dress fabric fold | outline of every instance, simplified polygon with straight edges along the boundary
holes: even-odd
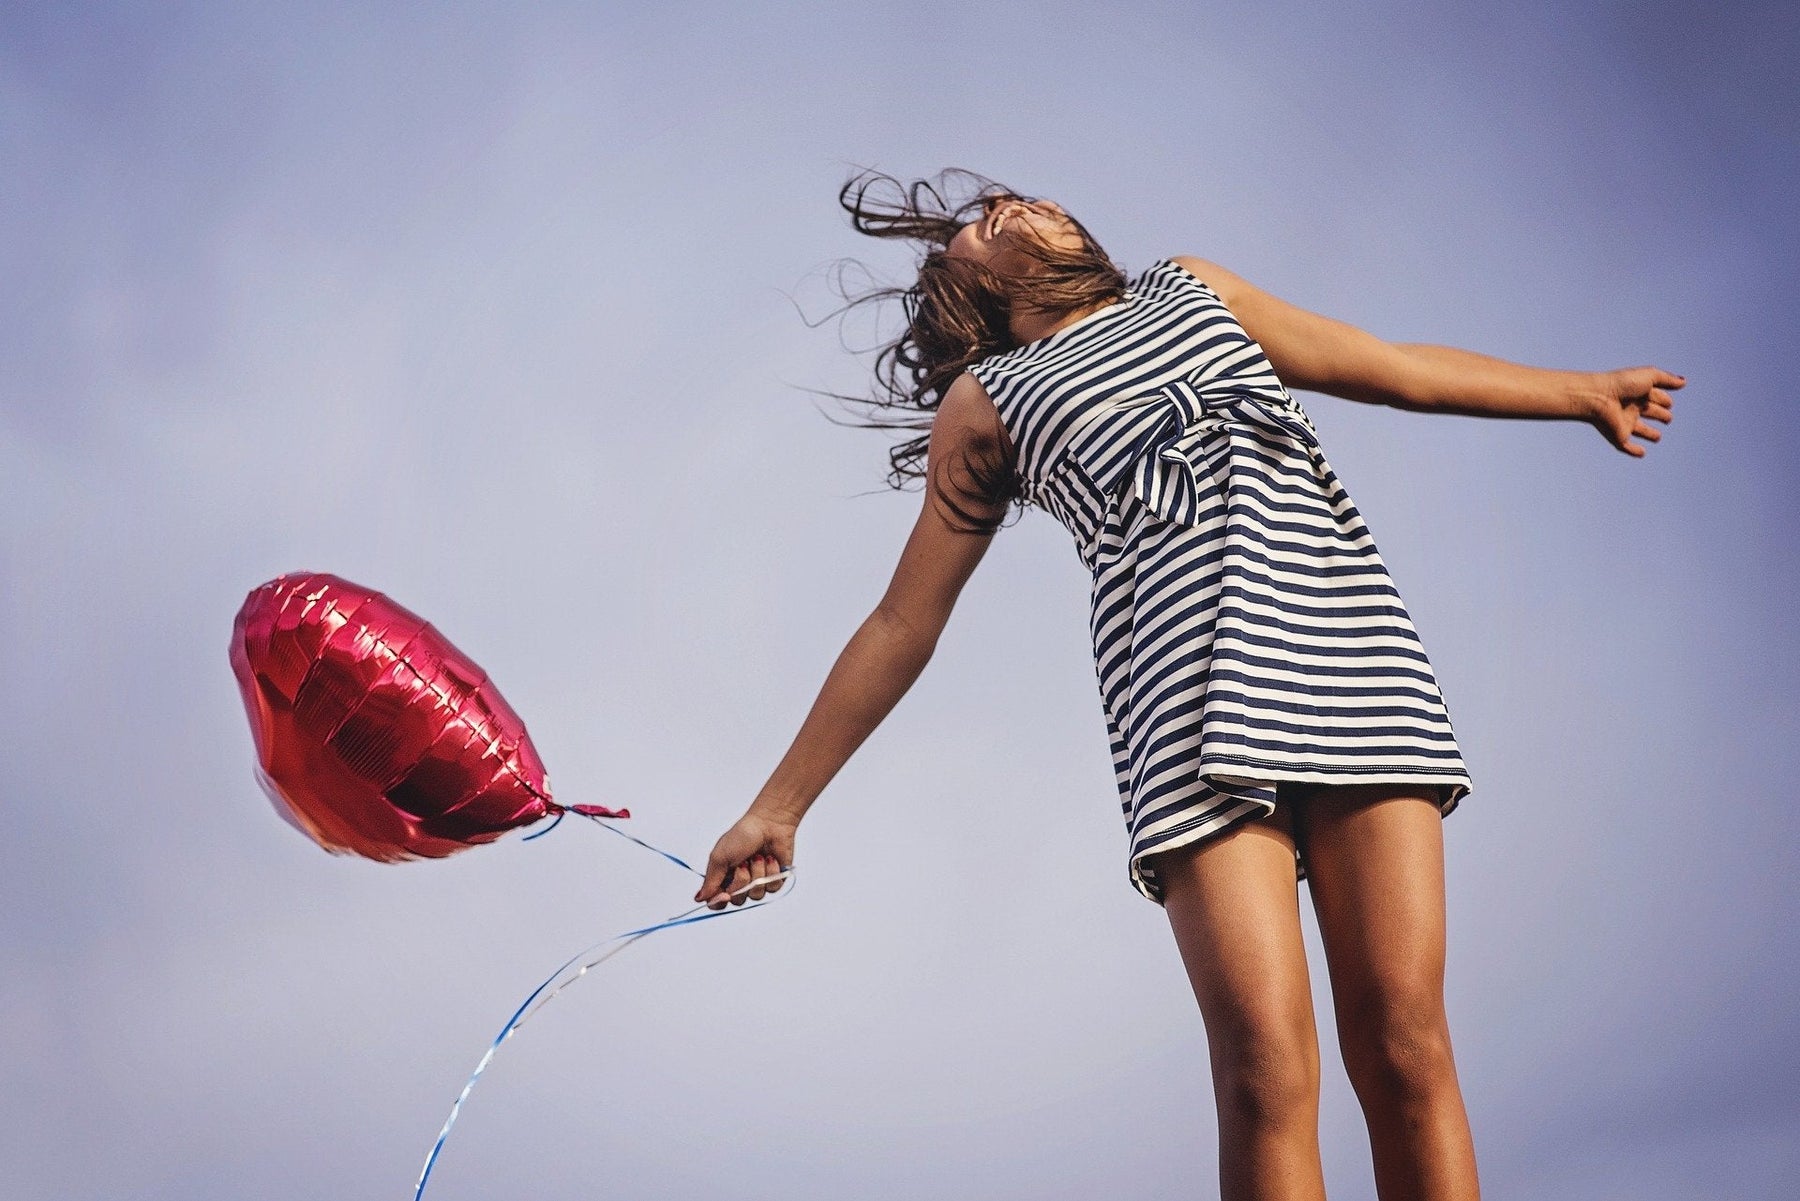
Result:
[[[1163,902],[1154,855],[1218,835],[1276,808],[1282,783],[1413,783],[1447,816],[1471,787],[1441,691],[1411,618],[1364,522],[1325,456],[1314,423],[1215,292],[1175,260],[1163,260],[1131,281],[1123,298],[1042,339],[972,365],[1014,442],[1025,498],[1067,526],[1091,580],[1090,635],[1128,844],[1128,879],[1150,901]]]

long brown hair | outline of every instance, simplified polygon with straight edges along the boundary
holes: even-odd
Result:
[[[991,534],[1004,522],[969,512],[955,497],[984,502],[988,507],[1008,501],[1025,504],[1014,452],[998,423],[992,435],[975,440],[961,464],[961,480],[951,465],[931,465],[926,462],[933,415],[950,386],[971,363],[1016,347],[1008,322],[1015,310],[1061,315],[1124,298],[1126,277],[1081,224],[1070,217],[1083,242],[1079,250],[1068,250],[1027,237],[1011,244],[1034,263],[1027,276],[1008,276],[967,258],[950,256],[945,249],[956,233],[1002,200],[1035,200],[973,172],[954,167],[910,184],[868,168],[846,181],[838,198],[858,232],[875,237],[908,240],[925,248],[911,287],[878,286],[853,297],[845,292],[841,315],[863,305],[898,298],[907,322],[905,331],[879,349],[874,365],[877,390],[872,398],[827,394],[866,410],[870,420],[849,422],[860,427],[925,431],[890,448],[887,482],[898,490],[914,479],[926,481],[969,533]],[[954,184],[967,196],[955,202],[946,195]]]

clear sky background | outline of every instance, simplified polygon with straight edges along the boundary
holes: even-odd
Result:
[[[841,646],[882,593],[919,499],[883,489],[885,436],[833,425],[802,388],[868,389],[867,347],[894,323],[831,322],[826,267],[843,255],[906,283],[912,252],[853,234],[834,194],[864,164],[911,178],[962,165],[1067,206],[1132,273],[1171,253],[1212,258],[1287,299],[1398,341],[1443,342],[1542,366],[1593,370],[1652,363],[1689,376],[1664,442],[1635,461],[1583,425],[1423,416],[1302,393],[1333,464],[1370,523],[1438,670],[1475,787],[1447,824],[1450,1018],[1488,1195],[1530,1201],[1790,1197],[1800,1162],[1795,769],[1800,766],[1793,374],[1800,23],[1792,4],[671,4],[654,5],[116,6],[6,7],[0,28],[0,1191],[22,1200],[402,1198],[465,1074],[506,1015],[547,970],[590,941],[685,909],[693,880],[590,826],[403,867],[328,857],[278,820],[253,782],[251,739],[225,654],[232,616],[251,587],[286,570],[332,570],[414,607],[487,668],[528,723],[562,800],[631,806],[642,837],[701,857],[774,768]],[[1162,912],[1131,891],[1085,624],[1086,582],[1066,531],[1036,511],[998,536],[921,681],[827,791],[800,833],[797,889],[767,910],[656,936],[580,983],[509,1044],[474,1094],[433,1181],[433,1198],[1056,1199],[1214,1196],[1215,1133],[1202,1027]],[[1372,1197],[1364,1129],[1340,1065],[1309,911],[1325,1068],[1322,1138],[1334,1198]]]

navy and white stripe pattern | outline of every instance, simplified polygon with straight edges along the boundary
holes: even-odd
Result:
[[[1015,444],[1025,496],[1067,526],[1092,577],[1091,636],[1129,844],[1130,881],[1160,905],[1163,891],[1146,856],[1213,836],[1275,809],[1278,781],[1346,783],[1407,782],[1437,786],[1441,814],[1449,814],[1471,786],[1440,691],[1421,642],[1364,521],[1321,452],[1314,424],[1277,378],[1263,351],[1206,283],[1167,258],[1131,281],[1124,299],[1034,342],[972,364]]]

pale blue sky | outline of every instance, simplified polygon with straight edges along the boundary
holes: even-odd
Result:
[[[773,769],[837,652],[884,588],[918,499],[881,491],[883,438],[830,424],[800,387],[865,390],[869,363],[841,347],[822,272],[848,254],[903,282],[910,254],[854,235],[834,202],[859,164],[911,177],[962,165],[1065,204],[1132,272],[1176,252],[1213,259],[1288,299],[1397,341],[1444,342],[1539,365],[1593,370],[1651,362],[1690,376],[1666,440],[1638,462],[1580,426],[1425,417],[1301,393],[1426,639],[1475,783],[1448,822],[1451,1022],[1488,1195],[1530,1201],[1782,1197],[1800,1168],[1793,770],[1800,759],[1791,387],[1800,24],[1791,5],[1435,5],[671,4],[655,6],[166,6],[0,14],[0,814],[0,1160],[19,1199],[401,1197],[478,1052],[531,984],[587,941],[682,910],[693,885],[671,866],[587,827],[400,868],[327,857],[277,820],[252,781],[252,748],[224,648],[245,592],[286,569],[330,570],[393,594],[484,664],[529,723],[562,800],[630,805],[642,837],[699,857]],[[800,833],[798,890],[772,910],[656,937],[570,990],[495,1061],[441,1161],[431,1197],[1060,1198],[1216,1196],[1204,1035],[1162,912],[1131,891],[1085,628],[1085,581],[1064,529],[1035,512],[998,537],[921,681],[826,793]],[[1326,1067],[1322,1136],[1334,1198],[1372,1197],[1363,1126],[1339,1067],[1310,914]]]

